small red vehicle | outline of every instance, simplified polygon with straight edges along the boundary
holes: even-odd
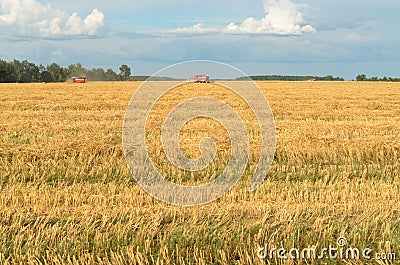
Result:
[[[86,80],[88,80],[84,77],[72,77],[73,83],[86,83]]]
[[[210,79],[208,75],[202,74],[204,75],[197,75],[193,77],[189,78],[189,80],[187,81],[198,83],[210,83]]]

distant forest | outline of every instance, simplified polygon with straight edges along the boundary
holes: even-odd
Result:
[[[7,62],[3,60],[0,60],[0,83],[20,83],[43,82],[64,82],[73,77],[85,77],[90,81],[128,81],[131,77],[131,68],[124,64],[119,68],[120,72],[118,74],[113,70],[111,68],[106,70],[99,68],[85,69],[80,63],[72,64],[67,67],[63,67],[55,63],[45,66],[41,64],[37,65],[26,60],[21,61],[15,60]]]
[[[323,77],[315,76],[297,76],[275,75],[260,75],[258,76],[249,76],[252,80],[259,81],[309,81],[307,80],[316,81],[344,81],[344,78],[338,77],[333,77],[332,75],[328,75]],[[368,78],[365,74],[361,74],[356,77],[355,81],[362,82],[362,81],[375,82],[400,82],[400,78],[385,77],[381,78],[375,77]],[[242,77],[237,79],[238,80],[245,80],[248,78],[246,77]]]
[[[117,73],[111,68],[105,70],[102,68],[85,69],[80,63],[72,64],[66,67],[61,66],[55,63],[45,66],[41,64],[37,65],[26,60],[21,61],[17,60],[10,61],[8,62],[0,59],[0,83],[20,83],[43,82],[65,82],[74,77],[84,77],[91,81],[145,81],[149,76],[132,76],[131,68],[124,64],[119,67],[119,73]],[[260,81],[305,81],[309,80],[314,81],[344,81],[344,79],[340,77],[333,77],[331,74],[323,77],[315,76],[300,76],[278,75],[258,75],[249,77],[253,80]],[[381,78],[375,77],[368,78],[365,74],[361,74],[356,77],[355,81],[366,81],[375,82],[379,81],[390,82],[400,82],[400,78],[385,77]],[[235,80],[247,80],[247,77],[240,77]],[[169,78],[163,77],[158,80],[170,80]]]
[[[324,77],[312,76],[297,76],[277,75],[260,75],[258,76],[249,76],[252,80],[261,81],[305,81],[309,80],[316,81],[344,81],[344,79],[340,77],[333,77],[332,75],[328,75]],[[248,79],[245,77],[240,77],[242,78],[238,78],[238,80],[243,80]]]
[[[374,77],[368,78],[365,74],[361,74],[356,77],[356,81],[362,81],[377,82],[381,81],[382,82],[400,82],[400,78],[396,78],[388,77],[384,76],[383,78]]]

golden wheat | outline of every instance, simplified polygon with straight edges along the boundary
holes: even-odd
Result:
[[[268,177],[256,192],[248,192],[245,180],[241,182],[229,193],[211,204],[189,208],[170,206],[153,199],[135,184],[127,168],[122,149],[121,134],[124,113],[130,97],[141,83],[36,84],[0,84],[0,184],[0,264],[266,264],[293,264],[300,263],[319,264],[323,261],[261,260],[256,255],[257,249],[267,244],[271,247],[299,248],[334,245],[339,236],[345,236],[351,246],[362,248],[369,247],[377,252],[395,252],[400,259],[400,134],[400,85],[395,83],[313,82],[258,82],[269,102],[275,117],[277,132],[277,153]],[[226,135],[216,123],[212,128],[204,126],[209,121],[199,121],[188,125],[182,132],[181,145],[188,156],[199,156],[196,141],[214,129],[220,151],[226,150]],[[154,110],[154,121],[146,128],[150,130],[175,102],[166,96],[163,106]],[[362,261],[323,260],[329,264],[386,264],[379,260]],[[253,155],[257,156],[257,134],[251,126],[247,129],[253,136]],[[201,177],[223,168],[223,154],[220,161]],[[212,94],[232,103],[232,96],[228,93]],[[160,159],[163,153],[156,154],[157,144],[148,148],[153,152],[153,159]],[[196,178],[176,177],[175,181],[202,181]],[[233,100],[234,108],[241,108],[240,101]],[[166,172],[172,172],[170,167],[160,168]]]

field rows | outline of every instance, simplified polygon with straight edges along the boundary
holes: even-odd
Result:
[[[213,264],[266,264],[255,255],[258,248],[267,244],[271,247],[296,247],[301,248],[334,244],[339,236],[345,236],[351,246],[363,248],[369,247],[378,252],[395,252],[400,257],[400,88],[397,83],[311,82],[288,83],[284,82],[258,83],[268,100],[275,118],[277,133],[277,149],[275,159],[266,180],[256,192],[248,192],[245,178],[227,195],[210,204],[189,208],[169,206],[152,198],[136,185],[126,165],[122,150],[121,135],[123,118],[129,99],[140,83],[119,83],[57,84],[0,84],[0,234],[0,264],[21,264]],[[200,121],[186,128],[182,135],[182,146],[189,156],[197,157],[196,142],[214,127],[207,127],[208,121]],[[172,174],[171,178],[178,182],[200,182],[222,168],[226,152],[210,170],[197,177]],[[249,126],[253,154],[251,163],[256,163],[259,134]],[[215,133],[220,139],[219,148],[227,150],[225,135],[219,128]],[[148,148],[154,153],[154,160],[161,159],[156,143]],[[206,84],[191,89],[208,89],[212,95],[214,90]],[[354,264],[378,264],[378,261],[354,261]],[[345,264],[344,260],[324,260],[330,264]],[[154,125],[162,112],[161,108],[155,112]],[[236,102],[226,92],[225,100]],[[161,170],[173,172],[170,168],[161,166]],[[245,177],[249,176],[254,166],[246,171]],[[273,264],[283,262],[279,260],[268,260]]]

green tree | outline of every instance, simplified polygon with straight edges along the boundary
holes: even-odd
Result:
[[[33,63],[28,62],[27,60],[23,60],[20,65],[21,69],[21,77],[20,82],[26,83],[33,82],[39,82],[40,80],[40,70],[38,66]]]
[[[325,75],[325,80],[328,81],[334,81],[334,77],[331,75],[327,75],[326,77]]]
[[[52,63],[52,64],[46,67],[46,70],[51,73],[52,77],[54,82],[62,82],[66,81],[67,77],[67,69],[66,69],[55,63]]]
[[[364,74],[360,74],[356,77],[356,81],[367,81],[367,76]]]
[[[51,72],[44,70],[46,71],[42,71],[41,76],[41,81],[47,83],[54,82],[54,79],[52,74],[51,73]]]
[[[118,79],[118,75],[110,68],[106,70],[105,75],[105,80],[108,81],[117,81]]]
[[[95,81],[102,81],[106,80],[106,75],[104,69],[100,68],[94,68],[90,70],[89,70],[87,74],[87,76],[90,80]]]
[[[0,60],[0,83],[7,83],[12,82],[11,79],[11,74],[10,70],[9,65],[6,61]]]
[[[131,74],[131,68],[129,67],[125,64],[124,64],[118,69],[121,71],[120,74],[121,80],[125,81],[129,80],[129,78]]]
[[[15,59],[13,61],[8,64],[10,64],[11,76],[12,82],[21,82],[22,70],[22,65],[20,61]]]
[[[83,64],[78,63],[76,64],[72,64],[68,66],[68,76],[71,77],[86,77],[87,75],[87,70],[81,65]]]

